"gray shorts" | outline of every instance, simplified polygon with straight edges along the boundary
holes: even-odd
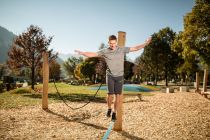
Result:
[[[123,82],[123,76],[115,77],[108,75],[107,76],[107,80],[108,90],[108,94],[121,94],[122,92],[124,80]]]

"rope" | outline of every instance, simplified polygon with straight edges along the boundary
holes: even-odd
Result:
[[[66,102],[62,96],[61,96],[60,92],[59,92],[57,87],[55,83],[55,79],[53,79],[53,82],[56,89],[56,92],[60,98],[61,100],[62,98],[63,103],[71,109],[74,110],[80,109],[86,106],[90,103],[92,102],[90,100],[86,103],[83,105],[79,107],[73,108],[75,107],[72,107],[68,104]],[[98,93],[98,92],[100,89],[102,85],[102,82],[99,87],[93,97],[93,100],[95,98]]]
[[[114,124],[114,121],[111,121],[111,122],[103,138],[102,139],[102,140],[106,140],[108,137],[111,131]]]

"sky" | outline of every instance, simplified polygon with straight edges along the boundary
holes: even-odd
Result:
[[[74,54],[74,49],[91,52],[97,52],[101,43],[108,44],[108,36],[113,34],[117,36],[119,30],[126,32],[126,46],[131,47],[143,43],[149,36],[163,28],[170,27],[173,31],[178,32],[183,30],[183,18],[186,14],[191,11],[194,4],[194,0],[0,0],[0,25],[17,35],[18,35],[25,31],[31,25],[36,25],[43,29],[43,33],[47,36],[53,36],[53,39],[49,48],[50,48],[59,53],[69,54],[68,53]],[[139,50],[141,51],[129,53],[128,57],[133,60],[143,52],[143,50]]]

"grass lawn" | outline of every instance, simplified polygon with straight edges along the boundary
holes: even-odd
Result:
[[[26,88],[21,88],[12,90],[8,92],[6,92],[0,93],[0,109],[7,108],[16,108],[31,105],[41,105],[41,101],[42,95],[43,94],[35,92],[28,87]],[[97,90],[90,90],[90,86],[76,86],[70,85],[63,83],[56,83],[56,85],[63,98],[68,101],[73,102],[85,102],[90,100],[93,102],[105,102],[107,91],[103,90],[100,90],[95,99],[92,98],[96,91]],[[56,90],[53,83],[49,83],[49,93],[48,95],[49,103],[63,102],[62,101],[56,93]],[[154,94],[144,92],[141,93],[145,96],[150,96]],[[41,84],[34,87],[39,90],[43,89]],[[135,92],[125,92],[123,93],[136,94],[136,92]]]

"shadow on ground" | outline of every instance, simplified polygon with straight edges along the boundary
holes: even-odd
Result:
[[[58,94],[50,93],[49,92],[48,97],[49,99],[58,100],[62,100],[62,99],[66,101],[75,102],[88,102],[88,101],[100,103],[105,103],[106,101],[104,97],[97,97],[99,96],[93,97],[95,96],[91,94],[75,93],[71,93],[63,95],[61,93],[61,98]],[[24,94],[21,96],[33,98],[37,98],[41,99],[42,98],[42,94]]]
[[[66,116],[52,111],[48,109],[46,110],[45,111],[53,115],[55,115],[62,118],[66,121],[71,122],[73,121],[78,123],[92,127],[96,129],[105,130],[107,130],[107,128],[106,128],[102,126],[101,126],[91,123],[82,122],[83,120],[88,119],[90,118],[88,117],[89,118],[74,119],[71,118]],[[136,140],[145,140],[141,138],[140,138],[129,133],[125,131],[116,131],[116,132],[121,134],[123,136],[129,139]]]

